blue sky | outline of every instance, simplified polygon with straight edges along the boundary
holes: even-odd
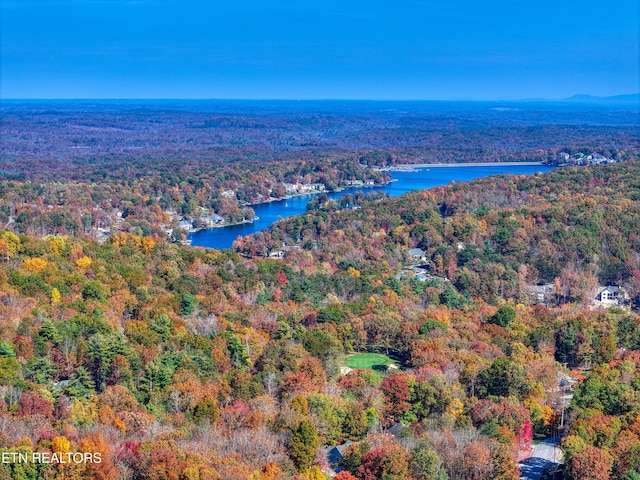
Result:
[[[581,93],[605,96],[640,91],[639,8],[637,0],[531,0],[289,0],[15,0],[2,0],[2,54],[0,94],[5,98],[177,98],[356,99],[480,99],[562,98]]]

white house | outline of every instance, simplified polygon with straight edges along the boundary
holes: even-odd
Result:
[[[622,306],[628,304],[629,297],[625,289],[621,287],[609,285],[607,286],[598,288],[597,292],[594,299],[594,306],[601,308],[605,308],[613,306]]]

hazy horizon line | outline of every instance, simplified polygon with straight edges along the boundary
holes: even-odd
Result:
[[[450,98],[365,98],[339,97],[292,98],[276,97],[189,97],[6,97],[0,98],[0,102],[7,101],[257,101],[312,102],[346,101],[351,102],[525,102],[538,101],[547,102],[578,101],[582,99],[604,100],[628,97],[640,96],[640,92],[634,92],[603,96],[580,93],[560,98],[538,97],[512,98],[466,98],[462,97]]]

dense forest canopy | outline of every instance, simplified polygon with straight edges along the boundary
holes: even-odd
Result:
[[[187,248],[158,237],[119,232],[102,243],[76,235],[35,236],[0,230],[0,451],[102,452],[102,463],[59,464],[1,463],[0,478],[279,479],[322,479],[330,469],[327,447],[345,444],[336,479],[518,479],[516,461],[529,455],[531,438],[565,431],[564,449],[569,478],[636,478],[640,470],[640,318],[626,305],[608,309],[591,309],[589,292],[599,284],[614,283],[637,294],[640,277],[640,161],[607,166],[560,169],[542,175],[496,177],[408,194],[398,198],[362,197],[356,210],[318,206],[308,214],[277,223],[267,232],[238,240],[235,252]],[[532,305],[526,287],[554,281],[553,297],[543,305]],[[2,198],[31,190],[35,200],[45,193],[35,184],[3,184]],[[386,365],[349,369],[363,353],[380,355]],[[562,411],[565,378],[577,380],[571,408]],[[277,249],[284,249],[284,258],[264,258]],[[408,253],[418,247],[421,259]]]
[[[341,269],[352,267],[364,272],[381,269],[381,259],[385,259],[391,272],[405,261],[409,248],[423,249],[431,273],[448,279],[463,294],[495,302],[508,298],[523,302],[527,297],[526,285],[556,282],[558,301],[586,301],[596,285],[631,285],[634,295],[640,293],[640,164],[634,161],[607,167],[566,168],[532,176],[498,176],[410,193],[397,198],[364,202],[358,210],[318,210],[307,215],[279,221],[267,231],[236,241],[236,248],[242,253],[268,255],[283,245],[298,246],[310,252],[317,261],[336,263]]]

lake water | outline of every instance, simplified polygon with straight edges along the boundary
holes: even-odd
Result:
[[[531,174],[550,170],[554,167],[539,165],[493,165],[491,166],[463,166],[423,168],[416,172],[407,172],[397,171],[391,172],[394,182],[384,186],[367,188],[349,188],[338,192],[328,193],[328,197],[336,199],[346,194],[361,191],[366,193],[374,191],[383,191],[392,196],[398,196],[411,191],[445,185],[453,181],[467,181],[492,175],[508,173],[519,174]],[[245,236],[264,229],[279,219],[305,213],[307,204],[315,195],[305,195],[253,206],[255,212],[259,219],[252,223],[204,230],[189,234],[188,239],[192,240],[192,245],[220,249],[231,248],[233,241],[240,235]]]

